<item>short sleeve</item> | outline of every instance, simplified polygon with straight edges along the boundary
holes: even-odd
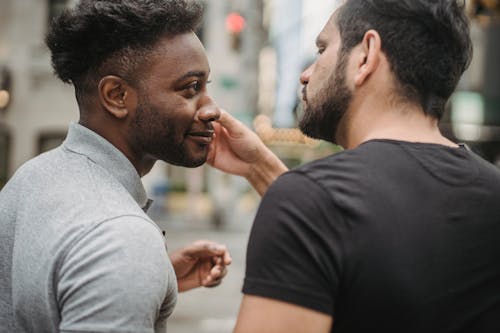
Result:
[[[290,172],[279,178],[267,191],[258,210],[251,232],[247,252],[247,264],[243,292],[247,294],[265,297],[291,303],[325,313],[333,316],[341,266],[342,253],[340,241],[342,231],[340,217],[330,196],[320,185],[302,173]]]
[[[126,216],[103,222],[85,234],[68,252],[55,275],[57,279],[57,300],[60,308],[61,318],[59,330],[63,332],[154,332],[157,318],[161,317],[162,307],[171,289],[175,287],[175,277],[168,276],[172,270],[162,236],[158,229],[142,217]]]

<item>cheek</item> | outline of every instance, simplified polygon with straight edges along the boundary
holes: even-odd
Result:
[[[309,85],[317,87],[321,85],[321,83],[325,78],[326,77],[325,72],[328,71],[328,68],[325,64],[325,62],[322,58],[317,60],[311,74],[309,82]]]
[[[315,99],[321,97],[320,95],[324,92],[325,87],[330,79],[330,75],[329,68],[317,66],[311,77],[309,84],[310,96],[308,97]]]
[[[319,80],[323,82],[331,77],[335,67],[333,61],[327,61],[325,58],[322,62],[318,63],[317,69],[317,73]]]
[[[175,141],[179,142],[184,135],[189,131],[193,125],[193,121],[197,110],[197,103],[196,98],[188,99],[177,94],[168,94],[156,99],[155,101],[150,100],[149,105],[153,114],[150,119],[156,123],[152,124],[156,129],[161,128],[164,135],[168,133],[171,138],[176,138]]]
[[[179,107],[174,111],[169,113],[164,119],[165,123],[169,130],[171,136],[176,138],[176,141],[182,141],[186,135],[190,132],[193,126],[193,121],[194,113],[191,108]]]
[[[195,108],[188,104],[181,101],[170,100],[170,101],[155,103],[152,107],[155,111],[156,116],[160,119],[157,120],[163,122],[168,121],[172,130],[180,126],[184,125],[192,120],[194,113],[192,110]]]

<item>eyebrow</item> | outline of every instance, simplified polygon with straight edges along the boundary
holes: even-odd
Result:
[[[190,71],[188,72],[176,80],[176,82],[180,82],[188,78],[192,77],[196,77],[201,78],[206,77],[207,73],[204,71]]]

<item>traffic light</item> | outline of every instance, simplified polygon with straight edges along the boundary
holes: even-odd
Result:
[[[228,14],[225,21],[226,29],[228,31],[230,39],[230,47],[233,51],[237,51],[237,52],[241,50],[241,34],[244,29],[246,24],[246,20],[242,15],[237,12],[233,12]]]

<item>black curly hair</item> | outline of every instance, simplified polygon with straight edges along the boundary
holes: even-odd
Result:
[[[445,105],[455,88],[462,74],[469,65],[472,55],[472,43],[470,37],[467,17],[464,12],[464,3],[456,0],[348,0],[339,10],[335,19],[340,31],[342,43],[342,52],[348,52],[355,46],[361,42],[366,31],[374,29],[381,35],[382,49],[387,56],[392,70],[399,82],[399,95],[422,106],[426,114],[441,119]]]
[[[111,74],[118,75],[133,82],[138,66],[147,60],[148,51],[152,50],[158,40],[165,35],[176,35],[195,30],[202,18],[202,6],[197,0],[81,0],[75,7],[64,11],[60,16],[54,19],[46,37],[46,43],[51,52],[52,65],[56,76],[66,83],[71,83],[75,86],[77,97],[94,89],[102,76]]]

